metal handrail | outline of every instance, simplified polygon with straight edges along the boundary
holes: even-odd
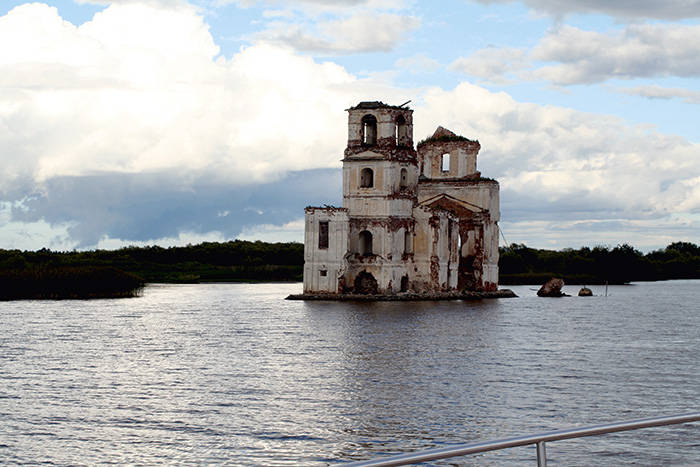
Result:
[[[490,441],[456,445],[371,460],[340,464],[344,467],[385,467],[407,465],[416,463],[461,456],[477,453],[533,444],[537,444],[537,455],[538,467],[546,467],[546,457],[545,442],[599,435],[616,432],[700,421],[700,411],[686,414],[626,421],[608,424],[566,429],[524,436],[508,438]]]

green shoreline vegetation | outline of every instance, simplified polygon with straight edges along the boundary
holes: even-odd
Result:
[[[653,281],[677,279],[700,279],[700,246],[687,242],[673,242],[665,248],[644,254],[628,244],[622,244],[613,248],[605,246],[585,247],[578,249],[565,249],[559,251],[529,248],[523,244],[513,244],[505,248],[500,248],[499,269],[499,285],[541,285],[553,276],[562,278],[567,284],[624,284],[640,281]]]
[[[46,249],[36,251],[0,250],[0,300],[23,298],[83,298],[126,297],[136,295],[144,283],[255,282],[294,282],[303,280],[303,243],[272,243],[235,240],[221,243],[209,242],[181,247],[127,247],[116,250],[102,250],[57,252]],[[700,278],[700,246],[686,242],[675,242],[665,248],[644,254],[626,243],[613,248],[604,246],[556,251],[530,248],[521,243],[500,248],[500,285],[540,285],[553,276],[563,278],[567,284],[623,284],[636,281]]]
[[[45,300],[72,299],[116,298],[127,298],[136,296],[145,284],[141,278],[132,274],[110,267],[31,267],[22,269],[0,270],[0,300],[39,299]]]

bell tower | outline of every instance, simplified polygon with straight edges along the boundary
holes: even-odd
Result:
[[[415,229],[412,211],[417,201],[418,165],[417,154],[413,146],[413,110],[404,106],[394,106],[375,101],[361,103],[348,109],[348,142],[343,161],[343,207],[347,209],[350,225],[348,242],[350,283],[361,273],[365,279],[370,275],[377,281],[377,288],[380,293],[395,292],[399,289],[402,277],[406,275],[406,263],[401,261],[410,250]]]
[[[413,132],[412,111],[409,107],[387,105],[381,102],[360,102],[357,106],[348,109],[348,142],[343,161],[343,206],[348,209],[350,216],[367,217],[386,217],[397,216],[410,217],[413,204],[409,191],[415,196],[415,188],[418,176],[417,167],[417,155],[413,145]]]

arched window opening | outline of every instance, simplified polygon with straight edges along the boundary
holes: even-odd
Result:
[[[360,187],[365,188],[369,188],[373,187],[373,173],[372,169],[368,168],[362,168],[360,175]]]
[[[369,256],[373,254],[372,249],[372,235],[369,231],[365,230],[359,233],[359,253],[364,256]]]
[[[407,187],[408,185],[407,174],[407,170],[406,168],[402,168],[400,172],[400,187]]]
[[[444,172],[449,172],[450,170],[450,153],[446,153],[441,156],[441,171]]]
[[[404,254],[409,254],[413,253],[413,236],[411,232],[407,230],[406,230],[404,234]]]
[[[403,115],[399,115],[396,120],[395,125],[395,143],[398,147],[407,144],[408,135],[406,121]]]
[[[362,119],[362,144],[370,146],[375,145],[377,140],[377,122],[376,118],[372,115],[367,114]]]

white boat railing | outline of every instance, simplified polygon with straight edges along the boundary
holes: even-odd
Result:
[[[530,435],[466,444],[462,444],[371,460],[339,464],[344,467],[382,467],[399,466],[455,457],[478,453],[534,444],[536,447],[538,467],[546,467],[546,442],[600,435],[610,433],[700,421],[700,411],[686,414],[634,420],[584,427],[566,429]]]

